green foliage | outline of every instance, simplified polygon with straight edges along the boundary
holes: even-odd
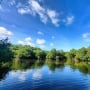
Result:
[[[38,48],[35,48],[30,46],[24,45],[26,46],[18,45],[12,45],[12,50],[14,54],[14,58],[15,57],[22,59],[45,59],[46,55],[46,51],[42,50]]]
[[[76,54],[76,50],[75,49],[71,49],[70,51],[65,54],[68,59],[72,59],[75,58]]]
[[[58,60],[63,60],[67,57],[65,57],[65,52],[63,50],[59,50],[53,49],[52,50],[48,52],[46,57],[47,59]]]
[[[47,59],[51,59],[55,60],[56,58],[56,49],[52,49],[52,50],[48,52],[46,57]]]
[[[56,53],[56,59],[62,60],[66,59],[65,54],[66,53],[62,50],[58,50]]]
[[[17,52],[17,56],[22,59],[25,59],[23,58],[28,59],[32,59],[36,56],[35,55],[33,51],[32,48],[31,48],[28,46],[22,46]]]
[[[88,47],[87,50],[87,54],[86,57],[87,55],[87,60],[90,61],[90,47]]]
[[[82,61],[87,60],[87,52],[86,48],[82,47],[84,48],[79,49],[76,53],[76,59],[80,60],[84,60]]]
[[[46,52],[43,50],[36,49],[38,50],[34,50],[36,58],[39,59],[45,59],[46,55]]]
[[[0,40],[0,61],[4,61],[3,62],[10,60],[9,61],[13,58],[22,59],[31,59],[46,60],[44,59],[58,60],[58,61],[61,60],[65,60],[67,57],[67,59],[71,59],[73,62],[73,60],[86,61],[90,61],[90,47],[86,48],[84,48],[84,47],[78,50],[72,49],[68,52],[64,52],[63,50],[59,50],[53,49],[49,51],[42,50],[39,48],[32,47],[27,45],[12,45],[8,42],[8,38]]]
[[[0,40],[0,61],[2,62],[3,61],[4,62],[12,59],[13,55],[13,54],[10,47],[12,45],[8,42],[8,38]]]

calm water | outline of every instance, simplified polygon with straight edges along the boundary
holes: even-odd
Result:
[[[35,62],[15,62],[11,65],[10,63],[10,65],[6,64],[1,67],[0,68],[0,90],[90,90],[90,70],[89,66],[90,66],[89,64],[79,63],[80,64],[73,63],[75,64],[66,63],[50,62],[43,62],[37,61]]]

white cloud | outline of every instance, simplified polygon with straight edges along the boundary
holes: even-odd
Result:
[[[45,45],[46,41],[45,39],[37,39],[36,42],[39,46],[41,49],[42,47],[42,49],[46,47]]]
[[[18,44],[23,45],[24,45],[24,41],[20,40],[19,39]]]
[[[39,35],[43,35],[44,33],[39,31],[38,33]]]
[[[18,11],[20,14],[26,14],[31,13],[31,10],[27,7],[23,8],[19,8]]]
[[[25,37],[25,41],[28,41],[26,42],[31,41],[32,41],[32,38],[31,37],[27,37],[26,39]]]
[[[3,38],[7,37],[11,37],[13,34],[11,31],[4,27],[0,26],[0,37]]]
[[[57,26],[59,25],[58,13],[56,11],[48,9],[47,12],[48,17],[50,18],[52,23]]]
[[[66,24],[67,25],[69,25],[73,23],[74,21],[74,16],[67,16],[67,18],[63,20]]]
[[[46,24],[48,21],[50,19],[53,25],[54,24],[56,26],[60,25],[59,24],[58,14],[55,10],[51,10],[47,8],[45,8],[39,4],[40,3],[36,0],[29,0],[28,3],[28,5],[27,6],[19,4],[20,7],[16,7],[18,8],[18,12],[21,14],[30,14],[34,16],[38,15],[39,16],[41,21]],[[21,6],[22,6],[22,7],[21,8]]]
[[[47,18],[46,14],[45,13],[45,8],[44,8],[35,0],[29,0],[29,4],[31,7],[33,14],[35,14],[39,15],[40,18],[43,23],[46,23],[48,19]]]
[[[50,43],[50,46],[54,46],[54,43]]]
[[[33,41],[31,37],[28,37],[23,40],[19,40],[18,43],[18,44],[23,45],[29,45],[35,47],[35,43],[34,45]],[[41,49],[45,48],[45,42],[47,42],[43,39],[37,39],[36,42],[40,48],[43,48]]]
[[[82,36],[84,40],[84,41],[89,42],[90,42],[90,33],[86,32],[88,33],[84,33]]]
[[[23,4],[21,8],[18,8],[18,12],[21,14],[30,14],[34,16],[38,15],[39,16],[41,21],[44,23],[46,23],[48,19],[47,18],[46,14],[45,13],[45,9],[35,0],[29,0],[28,3],[30,5],[26,6],[23,6]],[[22,4],[18,5],[21,6],[21,5]]]
[[[36,42],[37,44],[41,45],[45,44],[46,41],[43,39],[37,39]]]
[[[29,45],[35,47],[35,44],[32,42],[32,38],[30,37],[25,38],[24,40],[20,40],[19,39],[18,44],[25,45]]]
[[[25,43],[27,44],[25,45],[29,45],[35,47],[35,44],[29,41]]]

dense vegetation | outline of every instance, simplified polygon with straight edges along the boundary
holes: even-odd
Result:
[[[0,61],[4,61],[11,60],[13,58],[13,54],[11,48],[10,50],[11,45],[8,41],[8,38],[0,40]]]
[[[30,60],[37,59],[42,60],[46,59],[57,60],[61,60],[70,59],[74,61],[90,61],[90,47],[86,48],[84,47],[80,49],[77,50],[73,49],[68,52],[64,52],[63,50],[59,50],[53,49],[49,51],[42,50],[39,48],[37,48],[26,45],[22,46],[24,45],[13,45],[8,42],[8,38],[0,40],[0,61],[5,61],[9,60],[9,61],[13,59],[11,58],[24,59],[32,59]]]

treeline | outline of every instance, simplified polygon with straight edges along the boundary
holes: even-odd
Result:
[[[66,52],[66,57],[69,59],[79,61],[90,61],[90,47],[84,48],[86,47],[83,47],[77,50],[73,49],[68,52]]]
[[[6,61],[10,60],[9,61],[13,59],[13,58],[24,59],[38,59],[43,60],[47,59],[56,60],[64,60],[68,59],[80,61],[90,61],[90,47],[86,48],[84,47],[80,49],[76,50],[77,49],[73,49],[68,52],[64,52],[63,50],[59,50],[53,49],[49,51],[41,50],[43,49],[33,47],[26,45],[22,46],[24,45],[13,45],[8,42],[8,38],[1,40],[0,41],[0,60],[2,61]]]
[[[55,49],[53,49],[49,51],[42,50],[39,48],[35,48],[30,46],[24,45],[26,46],[18,45],[13,45],[12,44],[11,49],[14,54],[14,58],[27,59],[41,59],[39,60],[43,59],[41,60],[50,59],[54,60],[57,59],[62,59],[60,60],[67,58],[65,56],[65,52],[61,50],[58,50],[58,51]]]

